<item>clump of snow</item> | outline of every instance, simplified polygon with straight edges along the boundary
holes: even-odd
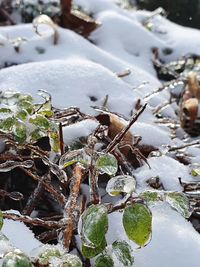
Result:
[[[147,186],[146,182],[149,178],[158,176],[160,179],[163,185],[165,190],[183,191],[178,178],[180,178],[184,181],[193,181],[193,177],[189,174],[189,170],[188,167],[178,162],[174,159],[164,155],[163,156],[157,157],[153,157],[148,159],[148,162],[151,168],[150,170],[147,165],[145,165],[138,170],[135,174],[135,176],[137,180],[138,186],[142,188],[143,189]]]

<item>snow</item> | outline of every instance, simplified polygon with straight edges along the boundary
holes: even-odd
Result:
[[[36,96],[38,89],[45,89],[52,95],[53,105],[62,108],[77,106],[83,112],[89,114],[97,114],[91,106],[102,106],[107,94],[108,100],[107,109],[120,113],[129,119],[138,99],[142,100],[161,86],[161,82],[157,78],[152,63],[152,48],[158,47],[160,58],[168,62],[188,53],[200,54],[200,35],[198,30],[191,29],[177,25],[158,15],[151,19],[153,26],[152,31],[147,30],[142,24],[144,20],[149,18],[152,13],[145,11],[126,11],[115,5],[114,0],[74,0],[75,4],[82,7],[88,13],[92,13],[101,24],[90,36],[88,40],[70,30],[58,28],[59,37],[57,45],[53,44],[52,30],[47,27],[42,27],[42,36],[35,35],[32,24],[22,24],[14,26],[0,27],[0,84],[0,90],[16,90]],[[153,215],[153,233],[151,242],[144,248],[134,250],[135,260],[134,267],[186,267],[190,266],[198,267],[200,258],[200,237],[191,224],[165,203],[151,207]],[[154,94],[147,98],[148,106],[140,118],[131,128],[131,133],[142,137],[141,143],[153,146],[159,149],[163,154],[158,157],[151,157],[147,160],[152,169],[145,165],[135,171],[134,175],[137,181],[137,193],[149,188],[146,182],[149,178],[159,176],[165,190],[183,191],[178,179],[180,176],[183,181],[195,181],[190,174],[190,168],[173,159],[170,153],[165,154],[163,145],[181,145],[184,141],[177,139],[171,139],[171,134],[168,128],[157,124],[157,119],[153,113],[159,105],[170,99],[169,89],[158,94]],[[9,239],[11,244],[29,255],[31,250],[40,246],[40,242],[35,239],[31,230],[22,223],[4,219],[4,225],[2,231]],[[98,123],[90,118],[63,128],[64,143],[71,144],[82,136],[87,137],[97,127]],[[121,225],[121,213],[117,212],[109,216],[111,227],[107,236],[110,243],[118,238],[127,240]],[[168,118],[177,119],[177,105],[174,104],[161,112]],[[200,162],[199,147],[185,149],[190,155],[193,163]],[[18,54],[14,49],[13,44],[18,37],[22,37]],[[116,73],[120,73],[128,68],[132,72],[124,78],[118,78]],[[164,55],[163,50],[170,47],[173,52],[169,55]],[[20,65],[3,68],[5,63]],[[5,144],[0,140],[0,154]],[[86,190],[86,185],[82,185],[82,189]],[[134,248],[134,244],[130,242]]]

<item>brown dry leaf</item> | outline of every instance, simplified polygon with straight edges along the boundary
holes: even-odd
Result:
[[[198,111],[198,105],[199,103],[197,98],[191,98],[189,99],[184,102],[183,101],[182,108],[183,110],[186,115],[189,116],[192,121],[195,121],[197,117]]]
[[[200,86],[197,78],[197,74],[194,72],[190,72],[188,75],[188,79],[187,84],[186,91],[189,91],[191,93],[192,97],[196,97],[199,101],[200,99]]]

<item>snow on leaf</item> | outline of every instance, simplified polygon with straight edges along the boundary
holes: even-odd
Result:
[[[112,248],[115,255],[122,265],[123,266],[132,266],[132,265],[134,261],[133,255],[132,257],[133,252],[129,244],[125,241],[117,240],[112,244]]]
[[[122,192],[129,194],[130,194],[135,191],[136,185],[136,181],[134,177],[127,175],[120,175],[115,177],[114,177],[109,180],[106,187],[106,191],[107,191],[109,195],[114,196],[119,194]]]
[[[94,267],[114,267],[114,263],[112,259],[109,255],[100,255],[100,257],[99,255],[95,261]]]
[[[99,245],[95,247],[90,247],[86,246],[83,242],[82,247],[82,253],[84,257],[89,258],[89,259],[94,257],[101,253],[105,248],[107,244],[106,241],[105,237],[104,237],[100,245]]]
[[[28,257],[19,250],[17,249],[13,250],[15,251],[9,252],[4,256],[2,267],[32,267],[33,265],[32,266],[31,262]]]
[[[140,246],[143,246],[147,244],[150,239],[151,235],[152,227],[152,216],[150,210],[144,205],[139,203],[135,203],[125,208],[123,215],[123,225],[126,233],[129,239],[133,241]]]
[[[182,193],[178,192],[169,192],[165,193],[166,200],[170,205],[173,208],[180,213],[183,217],[188,218],[189,218],[191,214],[190,211],[189,199]]]
[[[118,167],[118,164],[116,158],[111,154],[103,154],[105,155],[100,155],[96,162],[96,168],[103,173],[105,173],[111,176],[115,175],[117,171]]]
[[[105,237],[108,227],[108,221],[107,210],[105,206],[101,204],[97,205],[92,205],[87,209],[84,212],[81,217],[82,222],[81,237],[83,242],[86,246],[95,248],[101,245]]]

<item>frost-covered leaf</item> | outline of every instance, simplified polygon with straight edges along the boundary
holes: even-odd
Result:
[[[59,163],[60,168],[65,168],[75,163],[79,162],[84,165],[89,165],[91,160],[90,161],[90,156],[86,154],[85,150],[84,149],[80,149],[78,150],[74,150],[66,153],[61,156]]]
[[[108,228],[108,221],[107,210],[105,206],[101,204],[97,205],[92,205],[87,209],[84,212],[81,217],[81,224],[82,222],[81,229],[81,237],[83,242],[86,246],[95,248],[101,245],[103,241]]]
[[[95,247],[90,247],[86,246],[83,242],[82,247],[82,252],[83,256],[89,259],[94,257],[101,253],[105,248],[107,244],[106,241],[105,237],[104,237],[100,244],[101,245],[99,245]]]
[[[19,250],[17,249],[13,250],[15,251],[9,252],[4,256],[2,267],[31,267],[33,266],[29,258]]]
[[[152,216],[150,210],[144,205],[139,203],[135,203],[125,208],[123,215],[123,225],[126,233],[129,239],[133,241],[140,246],[143,246],[148,243],[149,240],[151,236],[152,226]]]
[[[149,190],[143,192],[138,196],[140,197],[147,202],[154,202],[159,200],[159,196],[158,192]]]
[[[170,205],[173,208],[180,213],[183,217],[188,218],[189,218],[191,214],[190,209],[189,200],[183,193],[177,192],[168,192],[165,194],[166,200]]]
[[[111,154],[102,154],[104,155],[100,155],[96,162],[96,167],[100,172],[105,173],[111,176],[114,176],[116,173],[118,168],[118,164],[116,158]]]
[[[3,225],[3,215],[1,209],[0,212],[0,231]]]
[[[38,256],[37,258],[37,262],[41,265],[48,265],[51,258],[54,257],[60,257],[61,255],[58,249],[52,246],[49,246],[47,247],[43,250],[42,251]]]
[[[17,142],[22,143],[26,140],[27,136],[27,129],[25,124],[21,122],[16,122],[13,128],[13,133],[15,137],[15,139]]]
[[[99,255],[95,261],[94,267],[114,267],[114,262],[110,256],[108,255],[100,255],[100,257]]]
[[[112,245],[112,248],[115,255],[120,262],[122,266],[132,266],[132,265],[134,261],[134,257],[132,256],[133,252],[129,244],[125,241],[116,240]]]
[[[136,182],[136,181],[134,177],[127,175],[119,175],[121,176],[117,176],[112,178],[108,181],[106,188],[106,192],[107,191],[109,195],[114,196],[119,194],[122,192],[129,194],[131,194],[134,190],[135,192]]]
[[[50,123],[48,119],[44,116],[40,115],[36,115],[35,117],[31,117],[29,120],[29,122],[35,125],[41,129],[46,130],[48,130],[50,126]]]

